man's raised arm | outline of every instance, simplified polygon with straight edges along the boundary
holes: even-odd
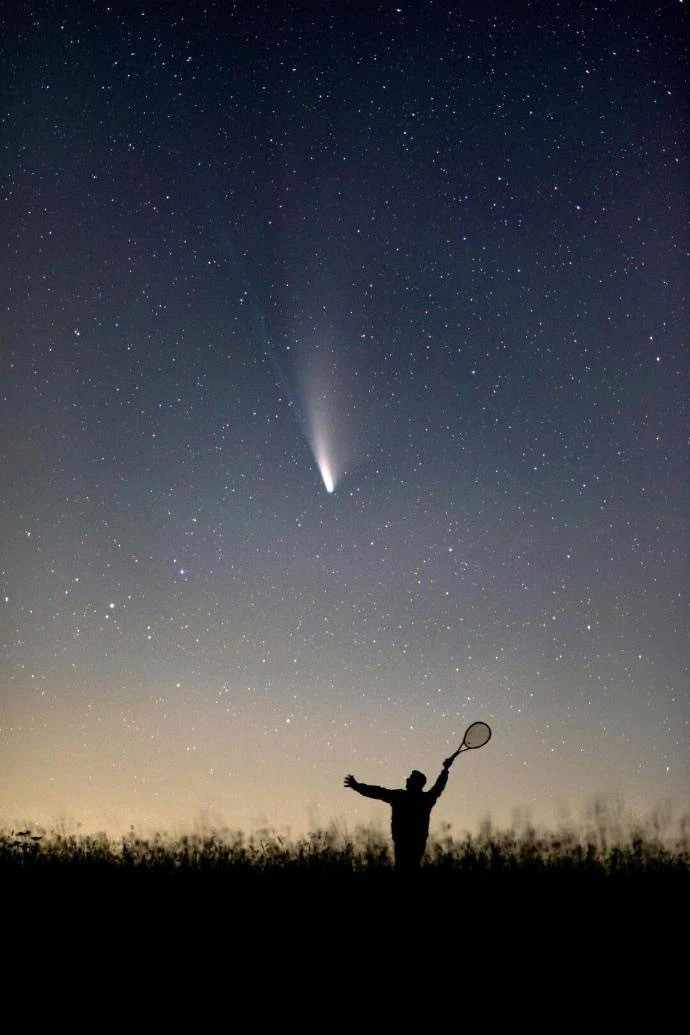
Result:
[[[434,804],[437,801],[446,786],[448,778],[450,766],[449,760],[448,759],[444,761],[443,768],[433,787],[429,790],[428,794],[432,799]]]
[[[393,792],[385,788],[373,785],[368,785],[358,782],[351,773],[344,779],[344,785],[367,797],[392,803],[392,796]]]

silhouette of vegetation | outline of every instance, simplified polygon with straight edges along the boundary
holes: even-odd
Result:
[[[359,827],[350,835],[334,826],[292,840],[266,828],[247,836],[241,832],[209,829],[175,838],[161,832],[147,838],[132,829],[121,838],[68,832],[64,826],[52,829],[0,830],[0,866],[5,874],[41,875],[78,873],[81,877],[111,874],[154,877],[218,875],[235,879],[338,878],[344,879],[391,878],[393,860],[389,838],[378,829]],[[660,809],[640,822],[625,815],[622,809],[597,801],[583,821],[564,823],[556,830],[539,830],[527,821],[502,830],[486,818],[477,832],[454,838],[449,824],[430,838],[421,875],[427,880],[454,878],[471,879],[607,879],[641,877],[686,878],[690,872],[690,815],[673,818],[669,810]]]
[[[178,838],[160,832],[146,838],[133,829],[122,837],[72,832],[64,825],[47,831],[26,825],[0,831],[0,865],[6,930],[11,931],[17,958],[33,958],[39,946],[50,947],[50,960],[68,968],[85,955],[102,969],[104,959],[138,960],[142,973],[167,970],[172,959],[185,958],[185,966],[228,967],[251,983],[258,973],[288,973],[301,982],[305,973],[328,975],[359,960],[376,960],[377,973],[406,964],[410,948],[433,947],[433,976],[460,966],[480,980],[486,967],[534,968],[536,958],[563,969],[565,960],[610,968],[612,945],[620,966],[636,966],[645,957],[651,966],[660,937],[670,939],[679,923],[690,873],[690,820],[661,810],[639,823],[609,805],[597,803],[582,822],[563,822],[554,830],[538,830],[526,820],[501,830],[487,819],[476,832],[456,837],[448,826],[430,837],[423,867],[411,876],[394,871],[391,838],[381,828],[360,828],[350,834],[334,826],[292,839],[269,829],[247,834],[204,827]]]

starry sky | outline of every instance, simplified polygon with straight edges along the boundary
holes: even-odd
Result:
[[[493,725],[491,744],[459,759],[433,819],[467,829],[488,812],[500,822],[525,809],[539,819],[606,793],[642,813],[663,800],[687,801],[686,528],[683,97],[682,3],[436,2],[21,2],[5,18],[1,69],[3,273],[0,284],[0,820],[50,823],[61,817],[114,831],[136,824],[176,830],[205,819],[247,829],[386,819],[387,810],[342,788],[343,775],[396,787],[414,767],[433,777],[473,719]]]

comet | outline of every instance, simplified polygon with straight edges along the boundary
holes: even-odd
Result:
[[[324,485],[328,494],[332,494],[342,472],[336,457],[336,451],[333,447],[332,437],[333,431],[333,418],[330,413],[330,409],[326,404],[327,400],[323,394],[313,394],[305,397],[304,404],[306,413],[305,430],[305,436],[313,455]]]
[[[330,473],[326,465],[322,465],[320,469],[324,483],[326,489],[329,494],[333,492],[335,487]]]
[[[347,444],[349,437],[342,405],[342,375],[335,362],[332,349],[315,349],[308,351],[296,344],[286,346],[281,352],[267,339],[266,354],[271,363],[281,389],[310,449],[327,493],[332,494],[343,475],[349,452]]]
[[[322,456],[316,455],[316,461],[326,490],[329,494],[333,493],[335,486],[334,480],[327,460]]]
[[[306,420],[305,425],[306,438],[313,455],[325,488],[329,495],[333,493],[337,484],[342,477],[345,458],[343,444],[345,438],[343,420],[339,419],[337,401],[331,384],[324,377],[318,378],[317,372],[311,369],[311,381],[303,395],[303,403]]]

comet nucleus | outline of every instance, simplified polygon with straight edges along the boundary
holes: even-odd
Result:
[[[334,490],[334,483],[330,472],[327,465],[324,463],[319,463],[319,467],[324,483],[326,489],[328,493],[332,493]]]

